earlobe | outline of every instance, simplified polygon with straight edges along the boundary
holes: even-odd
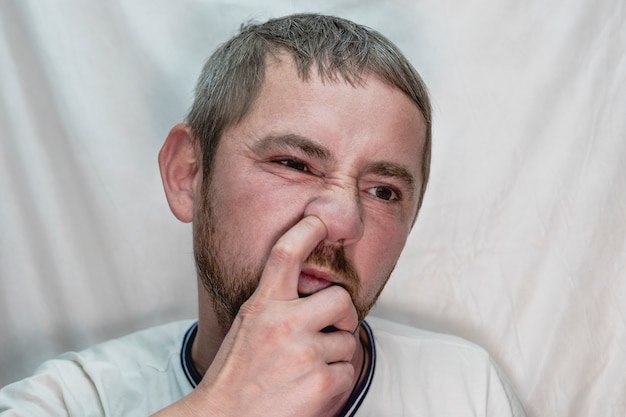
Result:
[[[196,154],[191,128],[185,124],[177,124],[170,131],[159,153],[158,161],[162,180],[167,200],[170,208],[174,215],[182,222],[189,222],[193,221],[194,203],[198,190],[201,173],[199,159]]]

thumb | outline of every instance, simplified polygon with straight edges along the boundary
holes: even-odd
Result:
[[[255,294],[266,299],[279,300],[293,300],[299,298],[298,291],[298,283],[303,261],[327,235],[327,229],[323,222],[316,216],[306,216],[279,238],[271,251]]]

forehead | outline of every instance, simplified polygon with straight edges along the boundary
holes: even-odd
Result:
[[[420,170],[426,132],[426,123],[416,103],[399,89],[380,80],[377,76],[365,73],[359,83],[351,84],[339,76],[334,79],[320,76],[313,64],[309,76],[305,79],[299,75],[295,62],[289,54],[282,52],[267,57],[264,79],[257,96],[248,113],[238,127],[248,131],[242,137],[260,140],[267,135],[284,135],[295,134],[323,144],[340,158],[355,157],[392,159]]]

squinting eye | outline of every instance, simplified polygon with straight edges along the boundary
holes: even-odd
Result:
[[[379,199],[386,201],[393,201],[399,199],[398,193],[389,187],[381,186],[368,189],[368,193],[374,196]]]
[[[299,171],[306,172],[310,172],[309,168],[305,163],[295,159],[280,159],[275,161],[276,162],[289,168]]]

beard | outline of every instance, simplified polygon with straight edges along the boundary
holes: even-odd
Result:
[[[256,290],[265,266],[264,260],[259,265],[245,264],[249,257],[246,253],[224,253],[235,246],[228,240],[229,232],[221,229],[210,197],[209,187],[204,187],[193,226],[194,254],[198,276],[211,301],[219,325],[224,335],[228,332],[240,308],[252,295]],[[320,242],[305,260],[304,264],[326,268],[337,277],[339,282],[333,285],[340,285],[349,293],[358,315],[359,323],[363,321],[377,300],[393,269],[389,271],[374,297],[368,299],[361,296],[361,282],[357,272],[345,253],[345,247],[339,244],[333,245]]]

